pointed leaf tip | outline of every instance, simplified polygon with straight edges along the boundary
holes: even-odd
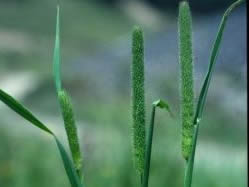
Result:
[[[61,89],[61,83],[60,66],[60,34],[60,7],[58,3],[57,8],[56,25],[55,43],[54,49],[53,64],[53,74],[56,87],[57,92],[59,92]]]
[[[154,108],[155,107],[159,107],[161,109],[166,109],[166,111],[171,115],[169,116],[174,117],[173,113],[172,112],[168,103],[160,99],[154,102],[153,103]]]

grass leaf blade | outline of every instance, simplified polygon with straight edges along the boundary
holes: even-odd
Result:
[[[80,180],[74,167],[73,164],[69,158],[69,157],[66,152],[64,148],[57,138],[57,137],[54,136],[57,146],[60,152],[60,153],[64,166],[65,169],[70,182],[72,187],[83,187],[83,186],[80,182]]]
[[[220,46],[222,40],[223,34],[227,19],[231,12],[242,3],[245,1],[243,0],[239,0],[235,2],[226,10],[226,11],[223,16],[221,21],[217,35],[215,40],[211,54],[209,66],[208,71],[205,78],[200,94],[197,106],[197,110],[195,114],[194,123],[195,124],[197,123],[197,119],[201,119],[207,95],[208,90],[210,83],[212,75],[218,54]]]
[[[28,110],[24,107],[17,101],[11,96],[7,94],[7,93],[0,89],[0,100],[4,103],[14,111],[27,120],[37,127],[47,132],[52,135],[53,133],[40,121]]]
[[[54,50],[53,65],[53,74],[55,82],[57,92],[59,92],[61,89],[61,83],[60,66],[60,8],[58,4],[57,9],[56,25],[56,29],[55,44]]]
[[[78,181],[80,181],[76,173],[76,171],[66,152],[64,148],[52,131],[49,129],[39,120],[28,110],[11,96],[7,94],[7,93],[0,89],[0,100],[4,103],[10,108],[32,124],[37,127],[51,135],[55,138],[57,145],[61,155],[66,172],[72,187],[82,187],[82,184]]]

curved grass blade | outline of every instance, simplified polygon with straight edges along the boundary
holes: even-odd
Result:
[[[194,165],[195,151],[197,143],[198,134],[200,122],[205,104],[206,99],[209,86],[213,71],[214,71],[214,67],[222,39],[223,33],[226,23],[228,17],[233,10],[242,3],[245,1],[243,0],[238,0],[229,7],[224,14],[220,24],[218,32],[211,54],[210,62],[207,74],[205,78],[205,80],[202,87],[198,101],[197,108],[195,115],[195,117],[193,123],[195,126],[195,128],[193,140],[193,144],[191,152],[190,159],[188,160],[187,165],[184,182],[184,187],[191,187],[192,181],[193,169]]]
[[[56,28],[55,45],[54,49],[53,66],[53,74],[55,82],[57,92],[59,92],[61,89],[61,84],[60,67],[60,8],[58,4],[57,9],[57,13],[56,24]]]
[[[172,115],[169,105],[165,102],[161,100],[156,100],[158,101],[153,102],[152,107],[151,119],[150,124],[148,131],[146,142],[145,160],[145,162],[144,167],[145,165],[144,175],[143,179],[142,184],[143,187],[148,187],[149,178],[150,170],[150,163],[151,159],[152,145],[153,139],[154,125],[156,110],[157,107],[161,109],[165,109]]]
[[[210,82],[216,61],[219,50],[223,35],[224,30],[228,16],[230,15],[232,11],[242,3],[245,1],[243,0],[239,0],[235,2],[226,10],[226,11],[223,16],[221,21],[217,35],[215,40],[211,54],[211,56],[208,71],[205,78],[200,94],[197,106],[197,110],[195,114],[194,120],[194,124],[198,123],[197,122],[197,119],[201,120],[204,107]]]
[[[83,187],[83,185],[81,184],[76,172],[76,171],[64,148],[57,138],[53,132],[49,129],[40,121],[28,110],[17,101],[11,96],[7,94],[7,93],[0,89],[0,100],[17,113],[32,124],[37,127],[44,131],[53,136],[55,140],[59,150],[67,175],[72,187]]]
[[[69,157],[66,152],[63,146],[57,138],[58,137],[54,136],[56,143],[59,149],[64,166],[65,169],[69,179],[72,187],[83,187],[77,174],[77,172],[74,167],[73,164],[69,158]]]
[[[158,100],[154,102],[153,101],[153,106],[154,106],[158,107],[162,109],[166,109],[166,110],[170,115],[173,119],[174,118],[174,114],[172,112],[168,103],[160,99]]]
[[[12,97],[2,90],[0,88],[0,100],[8,106],[17,113],[30,122],[37,127],[43,130],[52,135],[53,135],[52,131],[51,131],[40,121],[30,112],[18,102]]]

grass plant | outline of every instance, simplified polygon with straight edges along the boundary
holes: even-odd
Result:
[[[4,91],[0,89],[0,100],[18,114],[35,126],[39,128],[53,137],[59,150],[68,178],[72,187],[83,187],[81,164],[82,161],[79,146],[77,132],[74,120],[73,114],[72,107],[69,97],[64,90],[63,92],[61,87],[60,68],[60,45],[59,28],[59,24],[60,10],[58,5],[57,10],[56,33],[54,56],[54,60],[53,64],[54,68],[54,76],[56,88],[61,108],[66,130],[70,147],[71,152],[73,159],[73,164],[63,145],[56,136],[54,132],[53,132],[43,123],[37,118],[32,113],[16,100]]]
[[[60,57],[60,8],[61,7],[57,6],[57,12],[56,27],[55,46],[54,50],[53,69],[54,77],[57,94],[60,107],[64,122],[64,125],[66,132],[71,153],[76,170],[78,175],[82,182],[83,178],[82,169],[82,158],[80,149],[79,140],[77,132],[77,128],[75,122],[74,115],[72,107],[71,99],[67,92],[62,87],[60,70],[61,70],[60,66],[61,62]]]
[[[198,136],[200,122],[202,118],[203,112],[205,105],[207,95],[210,83],[214,69],[216,61],[221,44],[222,39],[224,30],[226,23],[228,17],[234,9],[244,2],[244,0],[238,0],[228,7],[223,16],[217,33],[216,39],[215,39],[211,53],[208,70],[203,83],[202,86],[198,100],[196,109],[193,121],[194,129],[194,134],[192,142],[192,146],[191,151],[190,158],[187,162],[184,181],[184,187],[191,187],[192,183],[193,170],[194,164],[195,152],[197,144],[197,140]]]
[[[220,24],[218,32],[212,49],[211,54],[208,71],[204,80],[200,94],[198,99],[196,111],[194,107],[193,68],[192,39],[192,19],[189,5],[187,1],[181,1],[179,4],[178,33],[179,35],[179,52],[180,72],[180,76],[181,104],[181,111],[182,133],[182,155],[186,162],[186,165],[184,181],[184,187],[191,187],[192,183],[192,180],[194,164],[195,152],[197,144],[198,135],[200,122],[201,120],[209,86],[216,61],[219,49],[221,44],[223,33],[227,19],[230,13],[239,5],[245,1],[243,0],[238,0],[229,7],[224,14]],[[156,105],[153,105],[152,113],[151,118],[151,123],[149,127],[149,131],[146,138],[147,138],[146,144],[145,167],[142,186],[144,187],[148,187],[150,168],[150,164],[152,144]],[[134,85],[137,82],[133,82]]]
[[[178,21],[179,41],[180,85],[181,103],[182,143],[182,155],[186,164],[184,182],[184,187],[191,187],[192,183],[195,155],[195,151],[197,146],[198,134],[206,101],[208,91],[222,39],[224,30],[228,17],[235,8],[245,1],[243,0],[238,0],[227,9],[222,18],[212,50],[207,73],[201,88],[196,108],[195,110],[194,102],[194,86],[193,70],[192,33],[192,19],[189,5],[187,1],[181,1],[179,4],[179,17]],[[131,86],[132,104],[132,124],[133,158],[135,168],[141,180],[141,187],[149,187],[150,168],[152,151],[154,126],[157,108],[165,109],[171,116],[173,116],[168,103],[158,100],[152,103],[152,110],[150,123],[146,129],[145,112],[145,92],[144,83],[145,79],[144,72],[144,41],[143,30],[139,27],[134,27],[132,35],[132,53],[131,76],[132,88]],[[83,177],[83,172],[82,168],[83,164],[76,124],[73,111],[71,99],[66,90],[62,88],[60,69],[61,60],[60,57],[60,9],[58,5],[57,10],[56,29],[54,55],[53,64],[53,73],[58,100],[64,123],[64,125],[71,154],[71,158],[63,145],[57,137],[55,133],[50,130],[49,127],[42,122],[24,106],[14,98],[4,91],[0,89],[0,100],[15,112],[21,116],[33,125],[54,138],[56,144],[60,154],[67,176],[72,187],[83,187],[84,182]]]

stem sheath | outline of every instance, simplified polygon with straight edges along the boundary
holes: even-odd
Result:
[[[155,116],[156,106],[153,105],[152,111],[150,124],[148,132],[146,147],[145,162],[145,168],[143,180],[143,187],[148,187],[149,176],[150,172],[150,166],[151,156],[152,146],[153,136],[154,126],[154,122]]]

